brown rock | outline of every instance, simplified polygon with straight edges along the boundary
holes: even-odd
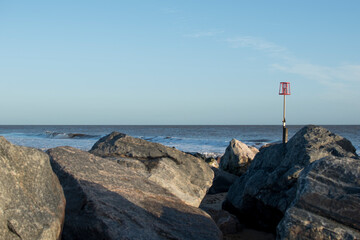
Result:
[[[216,194],[206,195],[200,206],[200,208],[207,212],[213,219],[223,234],[231,234],[239,232],[243,230],[243,225],[241,225],[235,216],[226,211],[222,209],[222,204],[226,197],[226,193],[218,193],[220,194]]]
[[[60,239],[65,213],[65,200],[62,188],[57,177],[53,172],[50,165],[49,158],[45,153],[37,149],[18,146],[13,145],[0,136],[0,235],[0,239],[52,240]]]
[[[232,139],[229,145],[226,149],[225,154],[221,157],[220,164],[220,169],[221,169],[230,173],[240,176],[245,173],[251,162],[255,156],[259,151],[254,147],[250,147],[242,142],[235,139]]]
[[[127,165],[132,160],[136,162],[134,166],[138,167],[138,172],[140,172],[150,180],[156,183],[166,189],[179,198],[188,204],[193,206],[198,207],[206,193],[211,186],[214,175],[207,163],[200,159],[180,151],[157,143],[153,143],[142,139],[136,138],[117,132],[114,132],[102,138],[93,146],[90,152],[96,155],[114,160],[121,164],[125,161]],[[120,157],[125,155],[126,158]]]
[[[140,162],[130,160],[119,163],[113,160],[103,158],[69,147],[60,147],[48,150],[54,171],[58,176],[63,187],[67,201],[66,214],[63,237],[64,240],[75,239],[155,239],[221,239],[221,233],[209,215],[200,209],[187,205],[172,193],[145,177],[141,169],[144,165]]]

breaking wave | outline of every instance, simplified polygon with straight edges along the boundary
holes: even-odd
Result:
[[[80,133],[66,133],[58,132],[46,131],[44,135],[44,137],[48,138],[65,139],[96,139],[102,137],[99,135],[91,135]]]

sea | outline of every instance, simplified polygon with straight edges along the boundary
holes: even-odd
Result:
[[[0,128],[0,136],[4,136],[7,140],[14,144],[19,145],[38,148],[44,151],[50,148],[61,146],[70,146],[87,151],[102,137],[107,135],[114,131],[120,132],[135,137],[162,144],[170,147],[174,147],[184,152],[201,153],[207,156],[217,157],[224,154],[226,148],[231,140],[234,138],[252,146],[259,148],[265,144],[272,143],[281,142],[282,138],[282,125],[194,125],[160,125],[156,126],[144,125],[80,125],[27,125],[23,126],[17,125],[2,125]],[[360,125],[322,125],[327,129],[350,140],[356,149],[358,154],[360,154]],[[304,126],[301,125],[287,125],[289,132],[289,139],[299,130]]]

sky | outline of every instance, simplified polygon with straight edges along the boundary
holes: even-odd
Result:
[[[111,124],[187,125],[258,124],[282,124],[283,96],[278,95],[280,82],[290,82],[291,95],[286,97],[286,124],[360,124],[360,1],[309,0],[294,1],[160,0],[102,1],[98,0],[26,1],[0,0],[0,124],[92,124],[96,125]]]

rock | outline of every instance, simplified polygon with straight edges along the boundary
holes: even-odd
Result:
[[[207,158],[204,154],[197,152],[186,152],[186,153],[198,158],[199,158],[205,161]]]
[[[303,170],[298,180],[298,184],[297,195],[291,206],[286,212],[284,217],[278,226],[278,239],[294,239],[298,236],[302,236],[302,239],[360,239],[360,163],[359,159],[345,158],[326,157],[313,163]]]
[[[224,207],[230,211],[235,213],[245,222],[251,226],[257,227],[269,231],[275,232],[278,222],[282,219],[283,215],[295,198],[297,190],[297,179],[303,169],[313,162],[327,156],[345,157],[356,158],[357,156],[355,149],[348,140],[340,136],[336,135],[321,127],[309,125],[303,128],[294,135],[285,146],[282,144],[276,144],[262,149],[255,157],[247,172],[237,181],[231,186],[225,202]]]
[[[65,215],[65,199],[62,188],[50,165],[49,158],[45,153],[37,149],[18,146],[13,145],[4,138],[0,136],[0,235],[0,239],[17,239],[42,240],[61,239],[61,233]]]
[[[219,164],[216,158],[212,157],[208,157],[204,154],[196,152],[194,153],[190,152],[186,152],[186,153],[198,158],[202,159],[203,160],[207,163],[208,163],[210,167],[212,167],[219,168]]]
[[[206,195],[200,206],[200,208],[207,212],[212,218],[215,222],[221,231],[224,235],[229,234],[233,234],[239,232],[243,230],[243,225],[241,225],[235,216],[224,210],[222,210],[222,203],[225,199],[227,193],[219,193],[221,194]]]
[[[213,168],[219,168],[219,164],[217,160],[214,158],[209,158],[205,159],[205,162],[208,163],[209,166]]]
[[[245,226],[239,222],[237,218],[233,215],[226,211],[222,209],[222,204],[226,197],[226,193],[218,193],[220,194],[206,195],[200,206],[200,208],[207,212],[213,218],[217,225],[223,233],[224,240],[242,240],[240,239],[247,240],[274,240],[275,238],[274,234],[258,231],[253,229],[245,228]]]
[[[251,162],[255,156],[259,151],[254,147],[250,147],[242,142],[235,139],[232,139],[229,145],[226,149],[225,154],[221,157],[220,164],[220,169],[221,169],[230,173],[240,176],[245,173]]]
[[[275,238],[276,237],[272,234],[267,232],[257,231],[259,230],[249,229],[245,228],[244,230],[239,233],[233,234],[228,234],[224,236],[223,240],[274,240]]]
[[[200,159],[175,149],[156,143],[149,142],[145,140],[132,137],[118,132],[114,132],[102,138],[93,146],[89,152],[98,156],[112,159],[121,162],[125,158],[129,160],[131,158],[138,162],[137,164],[141,162],[146,170],[142,173],[150,180],[165,188],[188,204],[193,206],[198,207],[207,191],[211,186],[214,175],[207,163]]]
[[[228,191],[230,187],[239,177],[235,175],[229,173],[219,169],[212,167],[212,169],[214,172],[214,176],[213,183],[211,187],[208,192],[208,194],[215,194],[219,193],[228,192]]]
[[[359,231],[357,231],[347,226],[338,223],[329,219],[323,217],[312,212],[301,209],[295,207],[289,209],[285,214],[284,219],[280,223],[278,227],[277,239],[299,239],[310,240],[317,239],[315,240],[335,239],[340,240],[347,239],[352,240],[359,239],[360,235]]]
[[[213,239],[221,239],[221,233],[209,215],[200,209],[186,204],[167,190],[153,182],[137,171],[138,164],[130,165],[120,164],[110,159],[106,159],[71,147],[60,147],[48,150],[53,168],[63,187],[67,202],[65,223],[63,233],[63,240],[80,239],[105,239],[109,240],[116,239]]]

